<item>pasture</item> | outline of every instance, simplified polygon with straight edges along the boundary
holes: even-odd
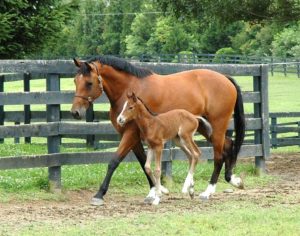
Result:
[[[300,148],[295,146],[291,148],[277,149],[267,163],[268,175],[260,177],[256,177],[253,160],[249,159],[238,161],[236,173],[244,175],[246,190],[236,190],[232,193],[222,193],[230,186],[224,182],[224,173],[221,174],[216,193],[209,201],[202,202],[196,197],[193,201],[180,193],[187,169],[187,162],[175,161],[173,168],[174,182],[166,183],[171,191],[170,195],[163,198],[161,204],[157,207],[144,205],[143,200],[148,191],[146,180],[137,163],[122,163],[114,176],[108,193],[105,199],[107,205],[97,208],[88,205],[90,199],[96,190],[106,171],[106,164],[100,165],[64,166],[62,173],[62,177],[64,189],[62,194],[54,194],[47,192],[47,168],[21,170],[12,170],[0,171],[0,235],[41,235],[51,235],[55,229],[55,235],[97,235],[106,233],[108,235],[152,235],[156,234],[167,235],[273,235],[297,235],[300,230]],[[290,76],[277,75],[273,77],[269,76],[270,82],[269,87],[270,111],[296,111],[300,108],[299,89],[300,80]],[[24,154],[43,154],[48,153],[44,138],[34,138],[31,144],[13,144],[13,139],[7,140],[0,147],[1,157]],[[200,163],[197,168],[195,175],[196,193],[204,190],[212,170],[212,163]],[[4,91],[22,91],[22,82],[10,82]],[[252,90],[250,80],[244,78],[236,78],[243,90]],[[74,88],[73,80],[66,80],[61,87],[67,90]],[[34,88],[39,91],[46,86],[40,81],[33,81]],[[76,148],[62,148],[62,152],[78,151]],[[45,106],[34,106],[33,110],[45,109]],[[246,105],[246,111],[251,111],[252,107]],[[6,110],[17,108],[5,106]],[[66,106],[66,110],[71,108]]]

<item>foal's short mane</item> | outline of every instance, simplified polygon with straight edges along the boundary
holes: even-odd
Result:
[[[150,110],[148,107],[141,98],[137,97],[141,102],[147,110],[152,116],[157,116],[158,114]]]
[[[142,68],[135,66],[124,59],[119,58],[112,56],[99,55],[89,59],[87,62],[89,63],[93,62],[98,61],[102,64],[112,66],[113,68],[117,70],[126,72],[139,78],[144,78],[154,73],[150,70],[145,68]],[[80,69],[81,74],[85,74],[89,73],[87,66],[83,64]]]

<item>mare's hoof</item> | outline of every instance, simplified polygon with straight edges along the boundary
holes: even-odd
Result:
[[[245,187],[244,188],[244,183],[242,179],[241,178],[240,186],[239,184],[238,189],[244,189]]]
[[[94,206],[99,206],[104,205],[104,200],[100,198],[94,198],[96,197],[92,198],[91,202],[89,203]]]

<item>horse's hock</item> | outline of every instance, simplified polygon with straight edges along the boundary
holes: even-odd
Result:
[[[61,185],[61,166],[82,164],[107,163],[113,156],[114,152],[100,152],[60,153],[60,146],[64,137],[87,139],[87,144],[97,147],[114,147],[118,145],[119,137],[110,123],[102,122],[96,124],[95,119],[108,119],[107,112],[90,109],[85,122],[67,122],[73,119],[69,112],[61,109],[61,104],[72,104],[74,91],[60,91],[61,80],[73,78],[76,68],[71,60],[51,60],[47,61],[41,60],[1,60],[0,65],[0,144],[6,138],[13,138],[26,137],[25,142],[31,142],[30,137],[47,137],[48,154],[44,155],[10,157],[0,158],[0,169],[9,169],[43,167],[49,167],[49,179],[54,189],[59,189]],[[246,114],[246,131],[254,131],[254,138],[250,140],[245,140],[238,157],[255,157],[255,163],[258,173],[265,170],[265,160],[269,155],[270,144],[269,129],[268,88],[268,65],[239,65],[221,64],[215,65],[160,63],[150,63],[136,62],[135,65],[148,68],[159,74],[168,74],[187,70],[204,68],[214,70],[232,76],[253,76],[253,91],[243,91],[243,102],[253,104],[253,114]],[[185,154],[168,142],[163,153],[163,174],[170,177],[172,173],[172,160],[186,160]],[[19,80],[24,81],[24,92],[4,92],[5,82]],[[30,92],[30,81],[37,79],[46,79],[46,92]],[[213,155],[212,147],[201,147],[202,159],[211,159]],[[10,105],[24,105],[24,111],[4,111],[4,107]],[[31,111],[30,105],[39,104],[47,105],[46,111]],[[95,103],[107,103],[108,99],[102,95]],[[137,161],[131,153],[124,161]],[[23,125],[4,125],[8,121]],[[230,122],[229,132],[233,130],[233,122]],[[101,142],[106,140],[111,142]]]

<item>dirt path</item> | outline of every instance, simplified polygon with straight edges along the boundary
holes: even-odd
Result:
[[[1,204],[0,211],[0,220],[1,224],[11,225],[19,225],[37,222],[65,223],[67,221],[79,223],[84,220],[100,219],[109,216],[133,216],[138,213],[180,211],[201,211],[210,209],[220,201],[224,202],[226,199],[244,201],[252,201],[264,207],[267,207],[273,204],[286,204],[291,205],[296,204],[300,204],[300,154],[286,155],[277,155],[272,156],[267,163],[267,168],[270,175],[276,176],[279,180],[263,188],[258,188],[242,190],[236,190],[232,193],[218,193],[214,195],[212,199],[206,202],[201,202],[196,198],[194,201],[188,200],[180,194],[175,194],[165,197],[159,208],[143,204],[142,196],[131,197],[124,195],[108,194],[105,205],[100,207],[93,207],[88,204],[94,192],[88,191],[74,191],[66,193],[68,200],[62,202],[48,201],[37,201],[13,202]]]

